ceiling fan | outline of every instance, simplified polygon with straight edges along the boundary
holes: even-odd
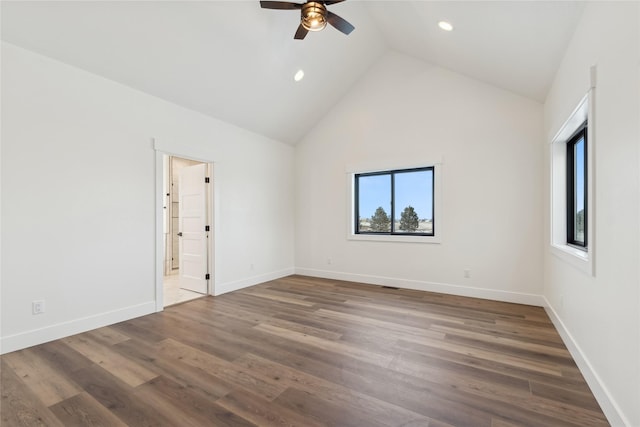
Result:
[[[309,31],[319,31],[325,28],[328,23],[346,35],[350,34],[354,30],[354,26],[339,16],[327,10],[326,6],[341,2],[346,0],[320,0],[318,1],[307,1],[302,4],[280,1],[260,1],[261,7],[266,9],[301,10],[301,21],[295,34],[294,39],[303,40]]]

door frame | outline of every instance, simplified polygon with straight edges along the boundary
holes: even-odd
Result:
[[[187,149],[178,151],[170,150],[160,147],[156,140],[154,140],[155,158],[155,244],[156,248],[155,271],[155,295],[156,313],[164,310],[164,297],[163,284],[165,261],[164,226],[164,203],[166,196],[163,190],[164,184],[164,156],[174,156],[205,163],[207,167],[207,173],[211,183],[207,189],[207,216],[211,231],[207,240],[207,261],[210,278],[207,285],[207,295],[215,295],[215,279],[216,275],[215,264],[215,243],[218,234],[215,222],[215,196],[217,192],[215,188],[217,184],[215,162],[210,159],[205,159]]]

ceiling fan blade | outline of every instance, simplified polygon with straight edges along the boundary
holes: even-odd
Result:
[[[354,29],[356,28],[344,19],[328,10],[327,12],[327,19],[328,23],[343,33],[347,35],[351,33]]]
[[[342,2],[346,0],[328,0],[326,1],[322,1],[320,2],[327,6],[330,5]]]
[[[300,24],[295,34],[294,39],[296,39],[301,40],[305,38],[308,32],[309,31],[305,28],[304,28],[302,24]]]
[[[302,4],[293,3],[281,1],[260,1],[261,8],[274,9],[287,10],[300,9],[302,8]]]

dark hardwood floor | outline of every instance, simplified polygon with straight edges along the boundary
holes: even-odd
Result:
[[[607,421],[571,357],[542,308],[415,291],[296,276],[292,276],[217,297],[206,297],[169,308],[165,311],[1,356],[1,426],[400,426],[406,427],[477,426],[603,426]]]

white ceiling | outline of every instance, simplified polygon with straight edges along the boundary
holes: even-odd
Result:
[[[261,9],[258,1],[125,1],[121,2],[71,1],[67,2],[49,1],[6,1],[2,2],[2,39],[92,72],[186,107],[289,144],[296,144],[382,54],[393,49],[542,102],[582,11],[583,2],[555,1],[349,1],[328,7],[357,27],[348,37],[331,28],[318,33],[311,33],[302,41],[292,39],[299,22],[299,11]],[[444,18],[456,27],[452,33],[442,32],[436,23]],[[298,84],[292,76],[300,68],[305,70],[305,78]]]

